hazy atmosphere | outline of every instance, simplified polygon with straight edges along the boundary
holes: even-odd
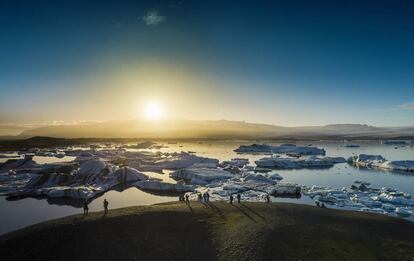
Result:
[[[356,123],[380,126],[412,126],[414,121],[414,33],[414,4],[409,1],[279,1],[258,4],[254,1],[243,1],[236,4],[231,1],[125,1],[121,4],[109,1],[90,2],[78,1],[2,1],[0,5],[0,33],[4,40],[0,42],[0,120],[3,135],[14,134],[12,125],[76,124],[85,121],[123,120],[147,117],[151,106],[159,119],[218,120],[223,119],[291,126],[309,126],[339,123]]]

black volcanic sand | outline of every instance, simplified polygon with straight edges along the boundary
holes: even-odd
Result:
[[[102,212],[90,213],[87,218],[77,215],[38,224],[0,237],[0,260],[405,260],[414,260],[414,223],[401,219],[366,213],[325,209],[302,205],[288,204],[245,203],[232,205],[222,202],[215,202],[208,205],[192,202],[189,207],[185,203],[174,202],[148,206],[133,207],[111,210],[106,217]]]

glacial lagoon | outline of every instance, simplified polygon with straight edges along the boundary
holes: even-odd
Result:
[[[362,181],[370,183],[369,187],[374,188],[386,187],[414,195],[414,172],[408,172],[361,168],[356,167],[348,163],[339,163],[330,168],[318,169],[304,169],[272,170],[283,178],[282,182],[299,184],[301,186],[310,186],[331,187],[336,190],[353,185],[355,181]],[[0,218],[0,235],[35,223],[83,212],[82,207],[69,204],[64,200],[54,200],[43,198],[36,198],[32,197],[9,199],[1,195],[0,200],[1,213]],[[164,146],[148,149],[128,149],[134,151],[140,151],[169,153],[185,151],[198,156],[217,159],[221,162],[235,158],[247,158],[253,167],[255,161],[267,156],[262,154],[238,154],[235,150],[241,145],[248,145],[254,143],[264,143],[278,146],[281,142],[251,141],[202,141],[198,142],[156,143]],[[352,146],[346,143],[329,141],[305,142],[294,142],[298,146],[314,146],[324,149],[328,157],[343,157],[347,159],[351,156],[360,154],[381,155],[388,160],[414,160],[414,145],[403,145],[385,144],[380,141],[352,141]],[[89,206],[90,211],[99,211],[103,209],[102,202],[105,197],[109,202],[109,208],[119,208],[137,205],[145,205],[178,200],[178,197],[166,194],[145,192],[135,187],[120,188],[108,191],[92,200]],[[299,197],[277,197],[271,196],[271,202],[286,202],[315,205],[315,199],[303,194]],[[51,156],[34,156],[33,160],[40,164],[71,161],[76,158],[70,155],[59,158]],[[144,171],[148,176],[156,178],[168,183],[176,183],[169,176],[170,171],[166,171],[162,174],[156,172]],[[359,210],[348,206],[342,207],[326,204],[330,208]],[[17,153],[3,154],[2,155],[13,157],[18,157]],[[0,158],[0,163],[5,162],[8,158]],[[413,216],[407,218],[414,221]]]

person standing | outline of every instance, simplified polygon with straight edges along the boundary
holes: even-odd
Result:
[[[233,195],[230,195],[230,204],[233,204]]]
[[[188,205],[189,202],[189,195],[187,194],[185,194],[185,200]]]
[[[270,198],[269,194],[266,194],[266,198],[264,199],[266,199],[266,203],[270,203]]]
[[[104,209],[104,214],[106,215],[108,212],[108,207],[109,203],[105,198],[103,203]]]
[[[207,202],[209,202],[209,198],[210,196],[207,190],[206,194],[206,198]]]
[[[88,214],[88,204],[86,198],[83,203],[84,216],[87,216]]]
[[[237,200],[240,205],[241,196],[239,192],[237,195]]]

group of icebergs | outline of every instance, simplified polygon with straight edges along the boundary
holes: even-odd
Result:
[[[389,161],[380,155],[374,155],[361,154],[352,156],[348,159],[349,163],[354,165],[358,167],[370,168],[374,168],[395,171],[399,171],[414,172],[414,160],[393,161]]]
[[[242,193],[243,198],[254,200],[262,199],[266,194],[279,195],[292,195],[297,196],[300,192],[300,186],[295,184],[279,184],[282,177],[268,169],[251,166],[247,159],[237,158],[219,163],[217,159],[207,158],[184,152],[165,153],[142,151],[129,151],[122,149],[104,149],[98,150],[93,149],[89,150],[71,150],[65,151],[66,155],[77,157],[72,162],[45,164],[38,164],[29,157],[24,159],[10,160],[0,165],[0,194],[19,197],[26,196],[44,196],[50,198],[67,198],[85,200],[90,200],[109,190],[122,186],[134,186],[141,189],[160,192],[195,193],[205,190],[211,190],[212,199],[227,200],[229,195],[233,193]],[[142,173],[148,169],[157,171],[168,170],[176,170],[169,175],[178,183],[167,183]]]
[[[199,193],[209,192],[211,200],[228,200],[231,194],[240,194],[242,200],[255,201],[263,201],[267,195],[280,196],[299,197],[303,194],[311,197],[318,201],[328,202],[337,206],[356,208],[363,211],[385,214],[390,213],[403,216],[412,215],[414,203],[409,194],[386,188],[380,189],[369,188],[369,184],[363,182],[355,183],[349,188],[336,189],[314,186],[310,187],[280,182],[283,178],[273,170],[275,169],[328,168],[347,161],[343,157],[325,157],[325,150],[310,146],[296,146],[288,143],[277,146],[252,144],[248,146],[241,145],[236,151],[242,153],[269,153],[273,155],[255,161],[255,165],[250,165],[248,159],[236,158],[220,162],[216,159],[203,157],[187,152],[175,152],[171,153],[158,151],[129,150],[123,147],[68,149],[62,148],[58,150],[66,155],[76,157],[70,162],[39,164],[32,160],[32,153],[23,158],[9,160],[0,165],[0,195],[17,196],[42,196],[53,199],[64,198],[83,200],[91,200],[109,190],[134,186],[142,190],[160,193],[187,193],[191,199],[197,199]],[[414,171],[414,161],[388,161],[380,155],[361,155],[349,157],[348,162],[359,167],[406,171]],[[161,172],[165,170],[172,170],[170,176],[177,183],[169,183],[152,177],[143,172],[150,171]],[[153,148],[154,143],[147,142],[134,146],[134,148]],[[272,154],[285,154],[276,156]]]
[[[397,191],[396,189],[388,188],[384,187],[379,189],[369,187],[369,183],[361,181],[356,181],[353,185],[348,188],[337,189],[329,187],[311,186],[313,187],[302,186],[302,193],[312,198],[317,202],[322,202],[334,205],[340,207],[346,207],[362,211],[380,214],[393,214],[404,217],[408,217],[414,214],[414,200],[411,199],[411,195],[407,193]]]

